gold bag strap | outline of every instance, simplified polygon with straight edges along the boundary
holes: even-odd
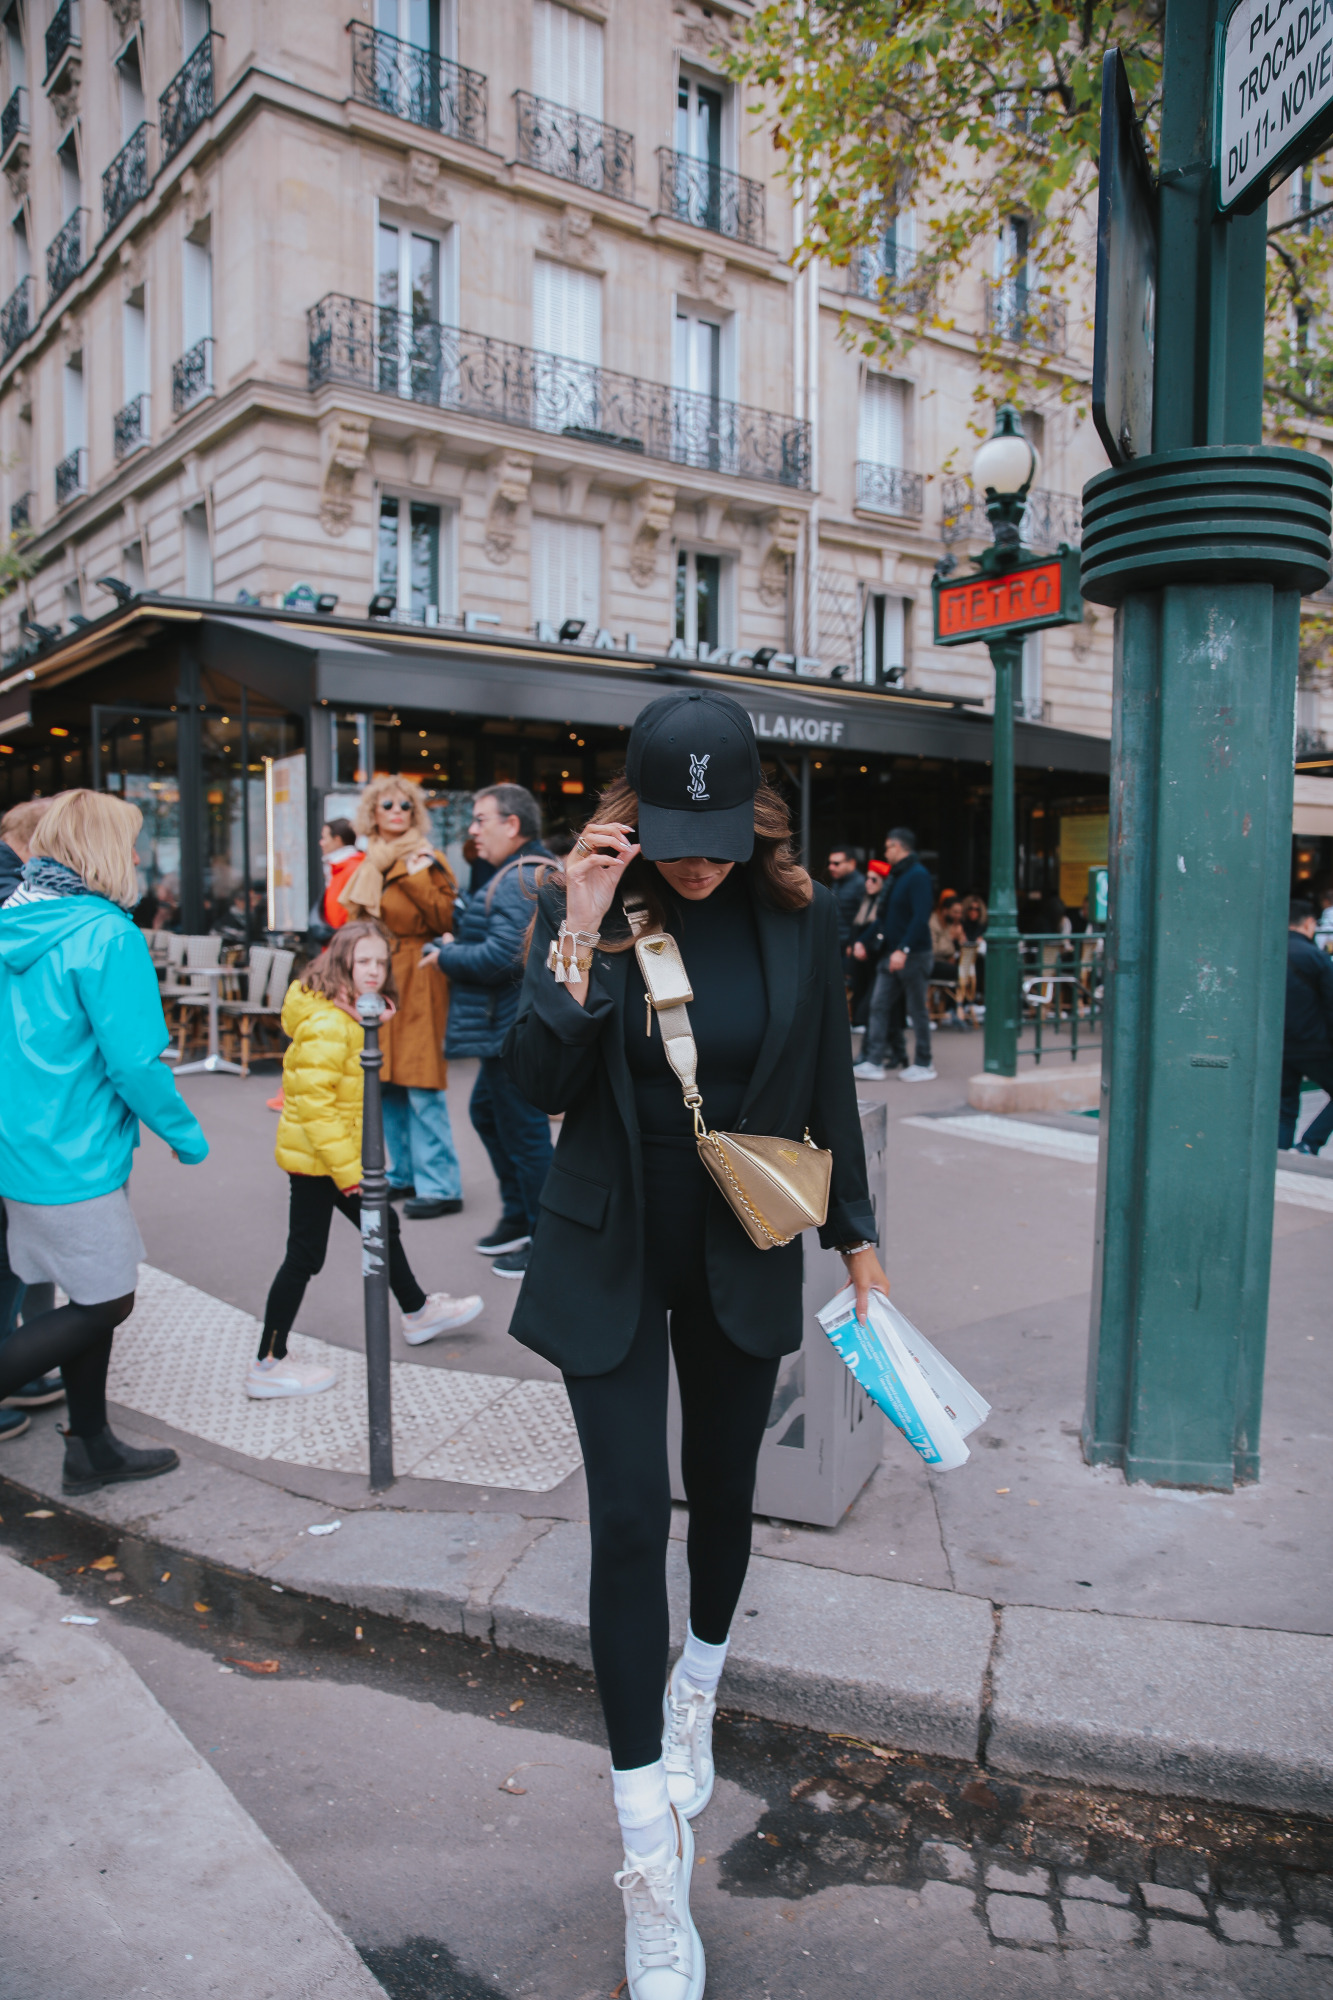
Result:
[[[698,1053],[687,1005],[694,997],[676,940],[668,932],[650,930],[647,906],[640,899],[626,900],[623,906],[635,941],[635,955],[644,979],[646,1001],[657,1017],[666,1059],[681,1085],[684,1102],[693,1115],[696,1137],[706,1137],[706,1127],[702,1114],[702,1099],[697,1086]]]

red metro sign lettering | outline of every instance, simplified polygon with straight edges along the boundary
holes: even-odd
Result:
[[[978,575],[954,581],[937,581],[934,587],[935,643],[944,646],[994,639],[1044,626],[1078,621],[1083,616],[1078,581],[1078,559],[1076,555],[1053,558],[993,575]]]

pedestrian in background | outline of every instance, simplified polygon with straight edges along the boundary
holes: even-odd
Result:
[[[63,1288],[70,1302],[27,1321],[0,1347],[0,1397],[60,1366],[70,1409],[62,1480],[65,1493],[85,1493],[111,1483],[156,1476],[179,1464],[174,1449],[134,1449],[113,1436],[107,1421],[106,1384],[114,1331],[131,1313],[143,1246],[126,1192],[141,1119],[189,1166],[206,1158],[208,1142],[160,1056],[169,1043],[156,976],[145,941],[127,914],[138,894],[134,844],[143,819],[137,808],[108,795],[77,789],[55,799],[33,833],[22,885],[0,912],[0,1188],[5,1203],[10,1263],[22,1282]]]
[[[1325,887],[1318,896],[1319,913],[1316,921],[1315,941],[1318,947],[1327,953],[1333,952],[1333,887]],[[4,824],[0,823],[0,832]]]
[[[908,828],[895,828],[885,840],[885,856],[893,870],[879,907],[876,925],[861,946],[875,967],[864,1056],[854,1072],[859,1079],[883,1080],[890,1068],[901,1069],[903,1082],[932,1081],[936,1075],[931,1048],[927,990],[934,959],[930,928],[933,895],[930,874],[917,855],[915,834]],[[915,1036],[915,1061],[908,1065],[904,1030],[896,1010],[901,1002]]]
[[[844,845],[833,849],[829,854],[827,871],[837,913],[839,944],[845,958],[852,941],[852,934],[857,912],[865,890],[866,879],[863,869],[864,858],[860,851]]]
[[[446,1049],[451,1057],[479,1057],[479,1070],[470,1101],[471,1121],[488,1152],[499,1186],[503,1212],[497,1225],[476,1243],[476,1250],[492,1257],[495,1274],[519,1281],[524,1274],[540,1196],[552,1156],[549,1121],[517,1088],[499,1059],[504,1041],[517,1012],[524,951],[539,880],[556,864],[540,840],[541,816],[534,795],[521,785],[504,783],[477,792],[469,832],[481,860],[494,870],[480,894],[466,899],[456,933],[442,935],[437,950],[427,954],[454,986]]]
[[[673,694],[647,705],[630,731],[626,773],[605,792],[559,883],[542,888],[519,1015],[505,1051],[516,1086],[564,1121],[511,1333],[563,1370],[584,1454],[591,1525],[590,1633],[625,1853],[616,1881],[625,1902],[627,2000],[700,2000],[704,1957],[689,1905],[693,1842],[689,1821],[706,1807],[713,1787],[712,1723],[731,1625],[750,1555],[755,1470],[781,1356],[802,1344],[802,1245],[757,1249],[708,1178],[654,1012],[645,1013],[624,895],[643,897],[650,929],[667,927],[684,957],[703,1114],[710,1127],[803,1137],[833,1149],[832,1182],[822,1243],[841,1247],[863,1314],[872,1288],[888,1289],[877,1256],[854,1087],[835,907],[794,858],[787,807],[764,780],[750,717],[727,696]],[[681,1396],[691,1604],[684,1651],[669,1674],[666,1560],[672,1513],[667,1448],[668,1362],[673,1352]],[[558,984],[552,948],[569,980]]]
[[[1316,917],[1311,902],[1296,899],[1290,903],[1278,1145],[1279,1151],[1292,1148],[1299,1114],[1302,1081],[1307,1078],[1328,1093],[1331,1101],[1307,1126],[1295,1150],[1317,1155],[1333,1131],[1333,960],[1315,944]]]
[[[401,778],[378,778],[365,788],[358,804],[355,829],[368,841],[364,856],[343,882],[338,898],[352,917],[378,919],[393,938],[393,973],[400,1004],[381,1035],[384,1127],[392,1198],[403,1198],[406,1217],[426,1220],[462,1209],[461,1175],[446,1096],[447,1078],[444,1043],[449,1007],[449,985],[442,979],[422,975],[422,949],[452,924],[457,883],[446,861],[431,845],[429,819],[420,787]]]
[[[875,857],[868,862],[863,893],[854,915],[850,938],[845,954],[845,963],[848,968],[852,1024],[864,1029],[874,975],[874,967],[867,955],[865,941],[877,928],[880,901],[891,873],[888,862]]]
[[[363,858],[352,823],[344,818],[336,818],[322,826],[319,841],[326,884],[322,902],[323,920],[331,930],[339,929],[348,922],[349,908],[341,899],[341,891],[352,873],[359,867]]]
[[[284,1100],[275,1147],[276,1162],[289,1175],[289,1230],[284,1260],[269,1290],[259,1350],[245,1377],[246,1394],[257,1400],[314,1395],[335,1386],[335,1371],[322,1363],[298,1363],[287,1354],[288,1338],[311,1279],[323,1269],[333,1212],[342,1213],[359,1231],[364,1075],[361,1059],[365,1034],[355,1007],[361,994],[380,993],[386,1004],[386,1025],[393,1020],[397,996],[391,960],[392,940],[381,924],[362,919],[343,926],[328,947],[287,990],[281,1023],[290,1040],[283,1062]],[[413,1347],[471,1322],[483,1309],[480,1295],[424,1294],[403,1252],[398,1216],[389,1208],[389,1283],[401,1312],[404,1340]]]

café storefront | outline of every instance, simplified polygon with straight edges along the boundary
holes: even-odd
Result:
[[[699,663],[592,647],[144,596],[0,673],[0,806],[84,783],[131,799],[145,814],[139,854],[147,912],[186,931],[225,930],[243,937],[299,928],[320,885],[316,836],[330,799],[345,812],[367,772],[406,775],[424,786],[438,843],[458,862],[474,789],[504,779],[526,784],[541,801],[548,830],[581,825],[602,786],[623,767],[625,735],[641,707],[671,686],[721,686],[752,713],[766,769],[788,796],[804,854],[819,870],[832,843],[851,842],[878,853],[890,825],[911,824],[940,885],[984,891],[989,875],[990,721],[974,707],[942,697],[774,675],[736,661]],[[1061,843],[1083,856],[1105,835],[1108,742],[1019,720],[1016,727],[1020,886],[1030,894],[1061,891]]]

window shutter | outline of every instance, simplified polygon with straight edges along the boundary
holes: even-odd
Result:
[[[903,465],[903,421],[905,392],[904,385],[883,375],[867,374],[863,382],[860,409],[858,459],[864,462],[899,467]]]
[[[533,87],[536,95],[599,120],[603,114],[603,30],[600,23],[550,0],[534,0],[533,29]]]
[[[540,351],[595,365],[601,363],[601,280],[599,276],[539,258],[534,263],[533,300],[533,346]]]
[[[567,617],[583,618],[591,633],[598,621],[600,598],[600,531],[597,526],[537,516],[532,522],[531,599],[533,622],[547,620],[558,628]]]

